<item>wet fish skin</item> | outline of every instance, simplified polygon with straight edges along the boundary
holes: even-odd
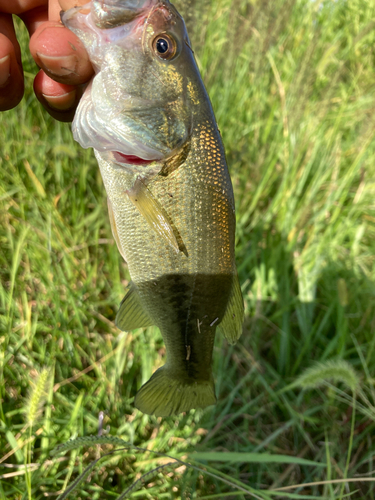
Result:
[[[120,252],[127,262],[132,280],[117,317],[117,325],[124,330],[153,325],[159,326],[166,346],[167,361],[138,392],[135,399],[135,406],[145,413],[166,416],[214,404],[216,400],[212,372],[212,353],[216,329],[220,329],[232,344],[242,333],[243,305],[234,259],[235,212],[232,187],[226,164],[224,150],[209,99],[200,77],[182,18],[167,0],[131,1],[122,0],[118,5],[138,14],[128,16],[129,21],[112,29],[102,26],[100,20],[107,14],[98,12],[97,1],[91,19],[78,19],[67,11],[64,23],[88,43],[90,57],[99,71],[77,112],[73,127],[75,136],[84,147],[94,147],[107,193],[112,230]],[[177,53],[171,60],[163,60],[154,50],[154,39],[160,34],[166,34],[176,41]],[[116,151],[126,155],[135,155],[149,162],[142,164],[119,161]],[[116,12],[112,10],[112,22],[116,24]]]

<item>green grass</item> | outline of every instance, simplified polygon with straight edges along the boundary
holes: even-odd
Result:
[[[108,451],[69,498],[116,499],[146,473],[130,495],[134,499],[275,499],[375,499],[375,313],[375,115],[374,111],[375,7],[371,0],[331,1],[192,0],[180,6],[190,26],[196,55],[215,110],[226,148],[237,204],[237,261],[246,307],[245,332],[236,346],[228,346],[222,338],[216,338],[214,360],[218,405],[177,418],[158,419],[140,414],[131,405],[137,389],[163,361],[164,347],[159,332],[153,328],[120,334],[112,324],[129,276],[114,243],[109,226],[104,189],[93,154],[74,144],[68,125],[54,122],[41,108],[32,94],[32,75],[36,70],[28,55],[25,33],[23,39],[27,91],[21,106],[0,116],[0,499],[30,499],[55,498],[95,460]],[[99,412],[104,412],[102,445],[80,440],[63,453],[51,456],[52,449],[72,439],[98,434]],[[111,435],[133,446],[115,454]],[[157,468],[174,461],[159,454],[166,454],[185,463]]]

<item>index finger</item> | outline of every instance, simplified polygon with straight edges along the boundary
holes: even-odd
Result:
[[[68,9],[81,4],[87,3],[86,0],[65,0],[61,2],[57,0],[49,0],[48,9],[48,21],[38,26],[35,32],[31,29],[30,51],[35,61],[38,65],[49,77],[61,83],[71,85],[79,85],[87,82],[94,73],[85,48],[83,44],[76,35],[62,25],[60,18],[61,9]]]
[[[37,28],[30,41],[30,50],[36,62],[42,69],[34,81],[34,90],[37,97],[49,114],[61,121],[71,121],[76,107],[84,89],[83,85],[89,81],[93,74],[93,70],[86,51],[84,45],[76,35],[61,24],[60,19],[61,9],[69,9],[77,5],[86,4],[87,0],[66,0],[60,3],[56,0],[49,0],[49,10],[48,14],[49,20]]]

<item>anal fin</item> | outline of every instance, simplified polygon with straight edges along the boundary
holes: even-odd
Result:
[[[142,328],[152,326],[153,322],[143,307],[137,290],[134,284],[132,282],[128,285],[126,294],[120,305],[120,307],[115,319],[116,326],[123,331],[130,331],[138,328]]]
[[[218,329],[224,336],[230,344],[235,344],[241,335],[242,333],[242,328],[244,317],[244,307],[242,294],[237,273],[235,274],[231,292],[226,311],[223,319],[218,326]]]
[[[138,178],[137,178],[132,189],[127,191],[130,200],[139,211],[149,224],[165,241],[176,253],[183,252],[187,257],[187,251],[185,246],[179,233],[170,219],[167,213],[158,201],[154,197],[150,191],[142,181]]]

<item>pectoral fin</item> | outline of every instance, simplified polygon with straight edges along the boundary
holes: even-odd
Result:
[[[120,307],[116,317],[115,323],[118,328],[123,331],[130,331],[138,328],[142,328],[152,326],[153,322],[149,316],[144,310],[137,290],[133,283],[130,283],[127,288],[127,292],[120,305]]]
[[[153,229],[166,241],[170,247],[174,249],[176,253],[183,252],[187,256],[187,251],[180,235],[170,219],[167,213],[158,201],[153,196],[151,192],[141,180],[137,178],[132,189],[127,191],[127,194],[132,202]]]
[[[117,245],[119,252],[125,261],[126,261],[125,254],[121,245],[121,244],[118,233],[114,214],[113,210],[112,205],[109,198],[107,198],[108,212],[113,236]]]
[[[218,326],[218,330],[222,333],[230,344],[236,343],[242,333],[242,327],[244,316],[244,309],[243,300],[238,277],[236,273],[233,283],[231,293],[225,314],[223,319]]]

